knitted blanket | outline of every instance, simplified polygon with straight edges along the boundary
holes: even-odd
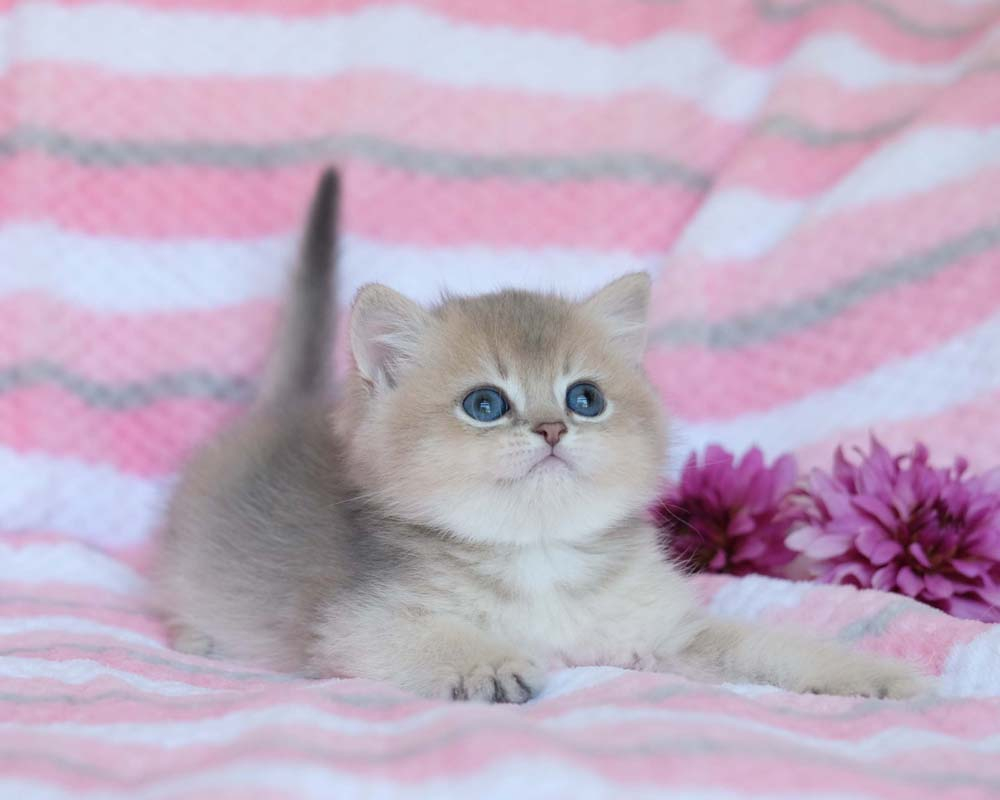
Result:
[[[337,162],[346,177],[340,305],[364,282],[381,280],[420,300],[511,285],[583,294],[627,270],[648,270],[655,278],[648,368],[673,419],[673,463],[707,442],[796,453],[804,465],[827,464],[834,444],[878,436],[895,450],[922,438],[942,463],[962,452],[976,469],[1000,463],[1000,5],[990,0],[210,0],[0,0],[0,794],[37,797],[655,796],[668,787],[694,797],[774,796],[985,797],[1000,793],[1000,637],[990,627],[954,620],[895,597],[753,579],[704,581],[706,600],[725,612],[784,619],[915,660],[944,678],[940,696],[907,704],[806,697],[597,668],[557,674],[544,698],[521,709],[436,705],[366,681],[307,683],[169,652],[143,597],[150,542],[174,477],[190,450],[248,404],[265,357],[308,194],[321,166]]]

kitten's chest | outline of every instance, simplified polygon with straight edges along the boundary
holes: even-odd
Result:
[[[630,666],[641,660],[652,645],[651,635],[657,626],[655,609],[658,589],[645,575],[647,570],[617,563],[611,556],[603,557],[571,548],[550,547],[521,553],[503,566],[498,585],[507,589],[492,598],[484,616],[488,624],[503,638],[535,657],[556,665],[607,664]]]

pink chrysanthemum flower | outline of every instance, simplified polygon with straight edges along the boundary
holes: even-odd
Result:
[[[796,481],[797,467],[792,455],[781,456],[770,468],[766,466],[761,451],[754,447],[736,464],[732,455],[717,444],[706,449],[703,463],[699,464],[695,452],[688,458],[678,484],[670,489],[652,511],[663,532],[663,541],[667,549],[681,565],[693,570],[742,575],[753,573],[776,575],[797,555],[786,547],[785,538],[790,528],[800,517],[800,511],[787,501]]]
[[[966,476],[967,462],[959,458],[953,467],[941,469],[930,466],[926,447],[918,443],[912,452],[894,457],[873,436],[868,455],[859,450],[860,464],[850,464],[839,447],[835,455],[832,476],[816,469],[809,478],[808,524],[789,536],[788,544],[814,561],[814,574],[825,582],[844,583],[902,593],[960,617],[1000,622],[1000,469],[976,477]]]

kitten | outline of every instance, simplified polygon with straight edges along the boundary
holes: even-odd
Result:
[[[429,697],[522,703],[538,693],[552,665],[607,664],[654,670],[674,670],[721,680],[765,682],[796,691],[901,698],[917,693],[923,682],[909,667],[788,633],[705,615],[680,572],[665,559],[644,513],[656,494],[665,452],[665,424],[657,398],[641,368],[650,280],[643,273],[624,276],[582,302],[513,290],[478,297],[450,298],[429,311],[380,284],[366,286],[358,293],[349,325],[354,365],[341,399],[331,408],[326,393],[338,179],[332,171],[323,176],[313,201],[283,329],[260,397],[250,415],[203,450],[189,467],[171,504],[158,582],[175,646],[315,676],[355,676],[384,680]]]

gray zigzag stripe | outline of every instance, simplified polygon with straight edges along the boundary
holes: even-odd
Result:
[[[810,125],[789,115],[775,115],[762,120],[757,127],[757,132],[780,136],[784,138],[798,141],[811,147],[828,148],[844,144],[867,143],[880,140],[901,130],[914,119],[916,115],[908,115],[880,122],[867,127],[854,130],[823,130]]]
[[[768,308],[754,314],[717,323],[706,323],[699,320],[670,322],[653,332],[651,340],[661,343],[678,344],[702,344],[715,349],[730,349],[761,343],[811,327],[836,316],[853,306],[885,291],[932,276],[959,260],[986,252],[1000,245],[1000,225],[979,228],[919,253],[909,255],[839,285],[827,292],[782,306]]]
[[[161,399],[177,397],[205,398],[245,405],[253,398],[254,384],[246,378],[220,375],[199,371],[188,371],[162,374],[148,379],[115,384],[103,383],[72,373],[60,365],[49,361],[37,360],[9,366],[0,370],[0,394],[39,384],[55,384],[78,397],[90,406],[121,411],[147,406]]]
[[[386,166],[448,178],[477,179],[504,177],[544,181],[587,180],[610,178],[656,183],[678,183],[703,192],[711,186],[711,175],[676,162],[644,154],[599,152],[578,156],[488,155],[468,154],[411,146],[368,135],[337,135],[261,145],[229,142],[188,141],[184,142],[101,140],[80,138],[58,131],[23,126],[0,140],[0,155],[8,155],[25,150],[38,150],[57,157],[67,158],[86,166],[115,167],[169,164],[239,168],[269,168],[316,162],[350,156],[372,161]]]
[[[862,7],[883,18],[900,31],[923,38],[941,39],[962,38],[988,29],[988,23],[971,23],[964,25],[931,25],[914,20],[906,16],[896,8],[880,0],[808,0],[795,6],[776,3],[772,0],[757,0],[758,11],[764,19],[779,21],[794,19],[811,13],[823,7],[852,4]]]
[[[261,144],[195,141],[182,142],[84,139],[61,131],[23,126],[0,138],[0,156],[10,156],[22,151],[39,151],[86,166],[114,168],[176,164],[230,168],[263,169],[349,157],[353,157],[407,171],[459,179],[517,178],[551,182],[611,178],[658,183],[675,182],[703,192],[711,187],[714,176],[676,162],[641,153],[594,152],[577,156],[483,155],[414,147],[367,135],[335,136]],[[757,131],[799,141],[814,147],[833,147],[846,143],[876,141],[905,127],[913,118],[906,116],[883,121],[855,130],[831,130],[819,128],[789,115],[776,115],[759,122]]]

